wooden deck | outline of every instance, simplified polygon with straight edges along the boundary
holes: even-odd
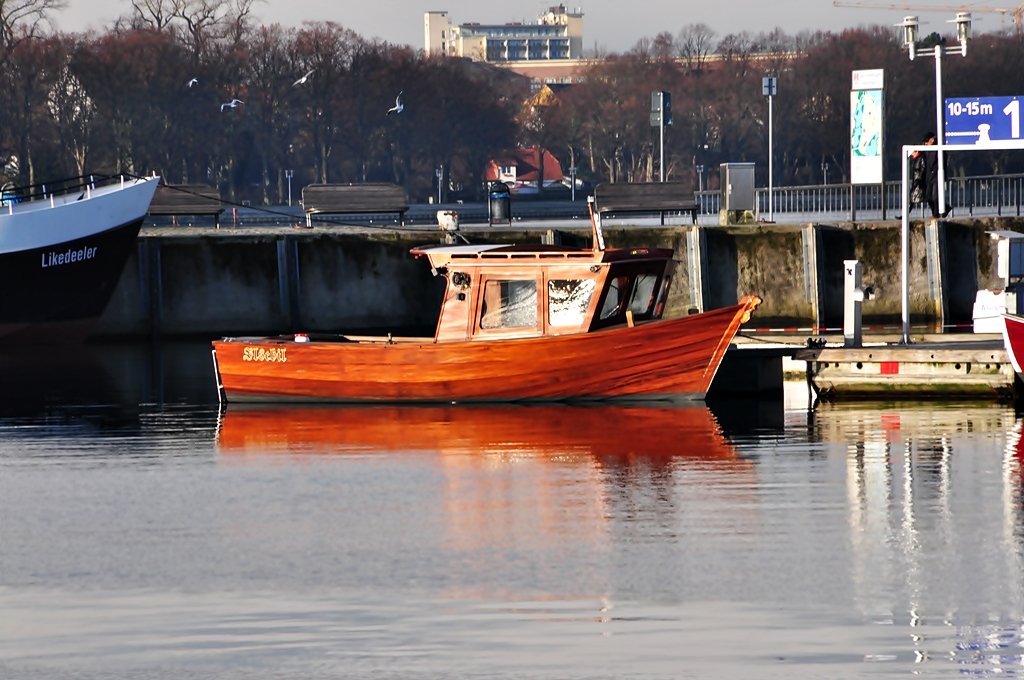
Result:
[[[821,398],[985,398],[1008,399],[1018,395],[1017,379],[1001,340],[986,336],[976,339],[935,341],[918,343],[866,345],[860,348],[830,347],[800,349],[794,353],[794,360],[806,362],[807,378]]]

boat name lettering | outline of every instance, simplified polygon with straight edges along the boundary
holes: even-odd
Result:
[[[287,361],[286,352],[286,348],[272,348],[249,346],[243,348],[242,361],[265,362],[272,362],[283,363]]]
[[[45,268],[58,266],[90,260],[95,258],[99,247],[86,246],[78,249],[69,249],[63,252],[53,251],[45,252],[41,254],[41,268]]]

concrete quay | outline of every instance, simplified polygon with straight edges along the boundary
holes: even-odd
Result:
[[[307,331],[432,332],[441,287],[426,266],[408,254],[411,247],[444,240],[435,223],[398,228],[395,224],[240,225],[225,220],[224,226],[146,226],[95,335],[106,339],[211,338],[229,335]],[[853,364],[874,365],[840,347],[843,309],[843,260],[856,259],[863,263],[864,283],[876,286],[877,298],[864,302],[865,344],[875,340],[871,327],[898,327],[901,314],[899,270],[900,223],[776,224],[724,227],[685,224],[682,218],[663,227],[654,218],[604,223],[608,246],[655,246],[675,248],[678,267],[666,314],[672,316],[726,305],[751,292],[765,299],[742,333],[751,336],[786,329],[784,348],[766,353],[788,358],[804,345],[807,337],[826,338],[830,346],[814,361],[834,365],[842,352]],[[997,230],[1024,230],[1017,217],[913,223],[911,230],[911,316],[913,325],[947,330],[969,328],[976,290],[1001,286],[996,270],[996,242],[986,232]],[[589,220],[537,218],[517,221],[513,227],[465,224],[460,233],[471,242],[560,241],[590,243]],[[785,369],[766,358],[768,368],[748,365],[745,369],[765,373],[763,384],[771,391]],[[1007,380],[1005,359],[994,355],[988,363],[999,364],[999,380]],[[896,378],[887,373],[885,380],[905,384],[907,372]],[[979,359],[971,359],[971,375],[978,376]],[[951,366],[968,363],[953,356]]]

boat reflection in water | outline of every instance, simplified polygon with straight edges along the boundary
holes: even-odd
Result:
[[[224,413],[218,435],[218,449],[223,454],[270,453],[344,453],[431,452],[443,455],[538,457],[562,460],[591,457],[610,465],[627,465],[636,460],[665,464],[678,457],[694,461],[716,461],[746,469],[750,466],[738,456],[706,406],[662,406],[605,404],[559,405],[427,406],[326,406],[228,407]]]

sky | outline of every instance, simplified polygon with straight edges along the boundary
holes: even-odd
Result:
[[[675,0],[566,0],[567,8],[583,10],[584,49],[616,53],[626,52],[642,38],[652,38],[663,30],[675,35],[685,26],[704,22],[719,36],[746,31],[754,34],[780,28],[791,36],[805,30],[839,31],[864,25],[895,25],[907,14],[919,16],[922,33],[949,33],[958,7],[971,11],[971,4],[961,5],[943,1],[923,0],[895,3],[840,0],[842,6],[834,6],[832,0],[738,0],[704,3]],[[378,38],[394,44],[423,48],[423,16],[426,11],[447,11],[453,23],[535,23],[538,17],[558,0],[525,0],[519,3],[480,2],[476,0],[433,0],[428,4],[415,0],[256,0],[253,13],[262,23],[300,26],[303,21],[333,21],[369,39]],[[91,28],[102,30],[131,8],[130,0],[67,0],[67,8],[53,15],[59,30],[81,32]],[[980,9],[1015,7],[1017,0],[985,1],[974,4],[975,32],[997,31],[1013,27],[1010,16]]]

